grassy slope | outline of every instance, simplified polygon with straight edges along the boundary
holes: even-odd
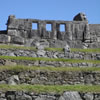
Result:
[[[54,61],[59,62],[59,61],[63,62],[76,63],[84,63],[82,62],[88,63],[99,64],[100,62],[100,60],[87,60],[75,59],[71,59],[57,58],[51,58],[37,57],[26,57],[20,56],[16,57],[12,56],[0,56],[0,59],[5,59],[10,60],[8,59],[13,60],[25,60],[38,61]]]
[[[14,85],[0,84],[0,91],[8,91],[10,90],[14,91],[12,90],[16,91],[14,90],[19,91],[30,91],[34,92],[32,91],[39,93],[45,92],[46,93],[52,93],[50,92],[59,93],[63,93],[65,91],[72,91],[87,92],[100,92],[100,85],[27,85],[23,84],[19,85]],[[53,71],[100,71],[100,68],[92,68],[94,67],[86,68],[80,68],[74,67],[76,68],[68,67],[67,68],[65,67],[61,68],[57,67],[58,68],[48,67],[43,67],[31,66],[33,67],[24,66],[18,65],[20,66],[0,66],[0,71],[7,70],[22,71],[26,70],[25,71],[29,70],[27,71],[32,70],[38,70]]]
[[[100,92],[100,85],[95,85],[91,86],[87,85],[67,85],[69,86],[61,85],[45,85],[47,86],[41,85],[10,85],[0,84],[0,90],[2,91],[13,90],[24,91],[22,90],[28,91],[32,91],[40,93],[40,92],[44,92],[48,93],[49,92],[62,93],[64,91],[71,91],[88,92]],[[61,68],[57,67],[58,68],[48,67],[39,67],[35,66],[31,67],[23,66],[0,66],[0,71],[5,70],[13,70],[17,71],[30,70],[39,70],[56,71],[100,71],[100,68],[96,68],[92,67],[88,68],[82,68],[74,67],[76,68],[69,67],[65,67]],[[100,63],[100,61],[98,60],[85,60],[69,59],[64,59],[60,58],[62,59],[48,58],[40,58],[24,57],[16,57],[4,56],[0,56],[0,59],[7,59],[24,60],[35,60],[33,61],[37,60],[52,61],[61,61],[65,62],[78,63],[84,62],[93,63]],[[31,50],[35,50],[36,52],[36,48],[30,47],[21,47],[17,46],[5,45],[0,45],[0,48],[3,49],[18,49]],[[87,52],[91,53],[96,52],[100,52],[100,51],[99,47],[98,49],[71,49],[72,52]],[[63,49],[61,48],[45,48],[45,50],[52,51],[56,51],[63,52]]]
[[[36,51],[36,48],[34,47],[30,47],[20,46],[8,45],[0,45],[0,48],[3,49],[18,49],[22,50],[20,49],[25,50],[31,50]]]
[[[100,48],[90,49],[92,48],[85,49],[73,48],[71,48],[71,52],[79,52],[92,53],[100,53]],[[54,51],[63,52],[63,48],[45,48],[45,50],[50,51]]]
[[[59,93],[63,93],[65,91],[71,91],[86,92],[100,92],[100,85],[91,85],[93,86],[87,85],[67,85],[69,86],[63,85],[22,85],[24,84],[20,85],[11,85],[1,84],[0,86],[0,90],[3,91],[13,90],[16,91],[14,90],[19,91],[30,91],[34,92],[32,91],[39,93],[43,92],[44,94],[44,92],[47,93],[52,93],[50,92]]]
[[[38,70],[49,71],[74,71],[78,72],[76,71],[87,72],[87,71],[98,72],[96,71],[100,72],[100,68],[98,67],[89,67],[85,68],[75,67],[47,67],[43,66],[45,67],[34,66],[28,67],[30,66],[17,65],[19,66],[0,66],[0,71],[6,70],[17,71],[29,71],[30,69],[30,71],[34,70]]]
[[[28,50],[32,50],[36,51],[36,48],[34,47],[29,47],[21,46],[7,45],[0,45],[0,48],[3,49],[19,49]],[[81,49],[75,48],[71,48],[71,52],[82,52],[93,53],[97,53],[95,52],[100,53],[100,48],[90,49],[92,48],[86,49]],[[54,51],[63,52],[63,48],[45,48],[46,51]]]

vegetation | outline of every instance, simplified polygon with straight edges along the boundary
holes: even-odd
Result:
[[[15,60],[25,60],[38,61],[55,61],[59,62],[59,61],[63,62],[76,63],[83,63],[83,62],[87,63],[91,63],[96,64],[100,63],[100,60],[89,60],[75,59],[71,59],[57,58],[51,58],[37,57],[26,57],[20,56],[16,57],[12,56],[0,56],[0,59]]]
[[[29,47],[21,46],[9,45],[0,45],[0,48],[3,49],[17,49],[28,50],[32,50],[36,51],[36,48],[34,47]]]
[[[71,91],[88,92],[100,92],[100,85],[27,85],[23,84],[19,85],[14,85],[0,84],[0,90],[3,91],[13,90],[20,91],[33,91],[38,93],[42,92],[45,93],[43,92],[50,93],[52,92],[57,93],[63,93],[65,91]],[[100,73],[100,68],[98,67],[88,67],[84,68],[80,67],[82,68],[76,66],[76,67],[48,67],[30,66],[32,67],[22,65],[19,65],[15,66],[0,66],[0,71],[6,71],[4,70],[13,71],[28,71],[35,70],[52,71],[77,71],[75,72],[82,71],[80,72],[85,71],[83,72],[90,71],[99,71]],[[23,60],[40,61],[54,61],[61,62],[78,63],[83,63],[83,62],[87,63],[91,63],[96,64],[100,63],[100,60],[88,60],[72,59],[56,58],[51,58],[35,57],[24,57],[20,56],[16,57],[10,56],[0,56],[0,59],[15,60]],[[17,46],[9,45],[0,45],[0,48],[3,49],[17,49],[28,50],[32,50],[36,51],[36,48],[32,47]],[[72,47],[71,52],[82,52],[91,53],[98,52],[99,54],[100,50],[99,48],[93,49],[79,49],[73,48]],[[50,51],[56,51],[63,52],[63,49],[61,48],[45,48],[45,50]]]
[[[63,48],[45,48],[46,51],[54,51],[63,52]]]
[[[71,52],[80,52],[93,53],[100,53],[100,48],[96,48],[92,49],[94,48],[83,49],[75,48],[71,48]],[[45,50],[50,51],[54,51],[63,52],[63,48],[45,48]]]
[[[71,51],[74,52],[81,52],[94,53],[100,53],[100,48],[94,48],[82,49],[76,48],[72,48]]]
[[[0,84],[0,90],[5,91],[11,90],[22,91],[30,91],[34,92],[32,91],[39,93],[43,92],[44,94],[44,92],[47,93],[53,92],[56,93],[63,93],[65,91],[71,91],[86,92],[100,92],[100,85],[91,85],[93,86],[89,85],[66,85],[68,86],[64,85],[23,85],[25,84],[19,85],[12,85]]]
[[[30,71],[34,70],[38,70],[49,71],[78,71],[76,72],[80,71],[82,72],[93,71],[94,72],[99,71],[100,73],[100,68],[98,67],[88,67],[84,68],[80,67],[44,67],[34,66],[30,66],[32,67],[22,65],[18,65],[16,66],[0,66],[0,71],[6,70],[19,71],[29,71],[30,69]]]
[[[37,49],[34,47],[30,47],[20,46],[10,45],[2,44],[4,45],[0,45],[0,48],[3,49],[19,49],[28,50],[32,50],[36,51]],[[71,52],[81,52],[94,53],[100,53],[100,48],[94,48],[96,49],[90,48],[86,49],[72,48],[71,47]],[[46,51],[54,51],[63,52],[63,48],[45,48]]]

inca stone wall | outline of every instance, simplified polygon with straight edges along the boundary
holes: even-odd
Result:
[[[88,30],[87,27],[88,29],[88,22],[86,21],[81,21],[83,22],[79,21],[58,21],[52,20],[54,21],[50,20],[43,20],[27,19],[16,19],[15,16],[9,16],[8,22],[7,25],[8,30],[7,28],[7,30],[9,35],[22,36],[20,37],[28,38],[32,38],[37,37],[47,39],[57,39],[70,41],[75,40],[79,40],[83,41],[81,40],[85,41],[85,37],[83,37],[83,33],[86,34],[87,34]],[[38,28],[37,29],[37,30],[32,29],[32,25],[33,23],[37,23]],[[51,31],[48,31],[46,28],[47,23],[48,24],[51,24]],[[64,25],[65,31],[61,32],[60,29],[60,25]]]
[[[93,92],[97,90],[95,90],[88,92],[69,91],[65,91],[61,94],[53,92],[43,93],[41,92],[39,93],[21,90],[17,91],[18,90],[13,91],[13,89],[8,91],[7,91],[4,86],[2,90],[2,86],[7,85],[11,86],[30,85],[41,85],[54,86],[61,85],[59,86],[66,85],[66,86],[81,85],[79,84],[90,86],[100,85],[100,71],[86,70],[78,70],[80,71],[75,70],[71,71],[63,70],[43,70],[37,69],[33,70],[25,69],[27,70],[21,69],[20,70],[8,69],[12,66],[13,67],[19,67],[16,65],[24,65],[23,66],[28,68],[35,67],[41,68],[52,67],[61,69],[64,67],[71,67],[77,69],[78,67],[82,67],[87,68],[85,67],[95,68],[95,67],[99,69],[100,65],[100,52],[82,52],[76,51],[78,52],[73,52],[69,49],[72,48],[100,48],[100,24],[88,24],[88,21],[84,13],[80,13],[74,17],[72,21],[63,21],[49,20],[27,19],[17,19],[14,15],[10,15],[8,18],[7,25],[7,30],[3,31],[0,31],[0,42],[1,46],[0,51],[0,66],[2,66],[0,70],[0,100],[100,100],[100,92]],[[27,49],[1,48],[4,46],[1,44],[24,46],[33,47],[31,46],[36,47],[36,50]],[[47,47],[63,48],[63,52],[55,51],[49,51],[44,48],[49,48]],[[61,29],[62,24],[64,26],[64,30],[62,32]],[[48,25],[52,27],[49,31],[47,27]],[[70,59],[71,61],[73,60],[73,62],[67,61]],[[37,28],[35,29],[34,25],[35,26],[36,24]],[[30,58],[28,57],[32,58],[27,60],[26,58]],[[18,57],[22,59],[17,59]],[[64,59],[64,61],[62,60],[60,59]]]
[[[56,51],[38,50],[34,51],[35,50],[22,50],[18,49],[20,50],[16,49],[18,50],[14,49],[0,49],[0,56],[7,56],[20,57],[18,56],[27,57],[37,57],[50,58],[54,58],[58,59],[56,58],[72,59],[76,59],[89,60],[100,60],[100,53],[94,53],[78,52],[67,52],[67,53],[64,51],[60,52]],[[10,59],[8,60],[0,59],[0,65],[20,65],[18,64],[22,65],[35,66],[47,66],[62,67],[99,67],[100,65],[100,63],[95,63],[83,62],[75,63],[59,61],[41,61],[43,60],[39,61],[38,60],[36,61],[27,61],[27,60],[25,61],[24,59],[20,61],[21,60],[10,60]]]
[[[49,94],[43,93],[38,94],[33,92],[29,92],[19,91],[21,92],[15,91],[9,91],[5,92],[0,92],[0,100],[100,100],[100,93],[85,93],[73,91],[71,92],[72,91],[68,92],[65,92],[61,94],[57,94],[53,93]]]
[[[81,13],[80,13],[74,17],[73,21],[65,21],[47,20],[29,19],[15,19],[17,18],[13,15],[10,15],[7,22],[7,31],[0,31],[0,42],[7,43],[23,44],[24,45],[28,44],[28,46],[31,46],[31,42],[32,40],[37,38],[39,40],[44,39],[50,42],[50,41],[54,41],[55,43],[59,44],[59,41],[67,43],[71,48],[84,48],[84,44],[85,46],[85,48],[91,48],[96,47],[94,48],[100,47],[99,43],[100,41],[100,24],[88,24],[88,20],[87,20],[85,15]],[[64,29],[65,30],[61,31],[61,27],[63,24]],[[47,28],[48,24],[49,25],[51,29],[49,31]],[[37,29],[34,28],[34,25],[36,25]],[[60,44],[59,46],[61,46]]]
[[[68,71],[70,72],[66,71],[47,71],[43,70],[45,71],[41,70],[43,71],[36,70],[30,71],[32,70],[26,71],[12,71],[9,70],[5,71],[0,71],[0,84],[4,84],[15,85],[24,84],[22,85],[26,84],[35,85],[35,84],[42,85],[76,85],[80,84],[87,85],[99,85],[100,83],[100,72],[96,72],[86,71],[87,72],[81,71]]]

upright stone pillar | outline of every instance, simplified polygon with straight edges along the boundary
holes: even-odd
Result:
[[[42,23],[43,22],[39,21],[38,26],[38,31],[41,38],[42,35]]]
[[[11,15],[8,17],[7,26],[7,34],[13,36],[17,36],[17,35],[16,26],[15,28],[16,24],[15,19],[15,15]]]
[[[42,38],[46,38],[46,23],[43,21],[41,25],[42,30],[41,31],[42,35],[41,33]]]
[[[55,21],[52,25],[53,36],[53,40],[54,38],[56,41],[57,37],[57,33],[56,24]]]
[[[8,28],[10,23],[11,24],[15,19],[15,15],[10,15],[8,18],[7,24]]]
[[[84,42],[90,42],[90,33],[89,29],[89,25],[88,22],[85,26],[84,33]]]
[[[66,39],[71,40],[72,40],[72,33],[71,28],[71,24],[66,24]]]

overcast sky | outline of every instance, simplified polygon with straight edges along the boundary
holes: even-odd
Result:
[[[87,16],[89,23],[96,24],[100,24],[100,0],[1,0],[0,3],[0,30],[2,30],[6,29],[6,25],[5,25],[7,21],[9,15],[15,15],[17,19],[18,18],[28,18],[39,19],[60,20],[66,20],[70,21],[73,20],[73,17],[80,12],[84,12]]]

